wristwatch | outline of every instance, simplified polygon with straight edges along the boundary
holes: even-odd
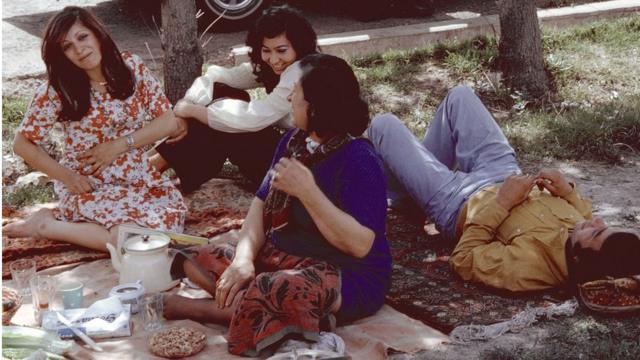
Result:
[[[135,149],[135,143],[134,139],[133,134],[129,134],[125,136],[126,141],[128,150],[132,150]]]

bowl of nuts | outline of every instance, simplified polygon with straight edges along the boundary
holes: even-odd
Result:
[[[2,317],[2,325],[9,325],[12,317],[15,314],[22,303],[22,297],[18,291],[12,288],[2,286],[2,310],[3,308]]]
[[[593,311],[606,314],[632,314],[640,311],[640,275],[635,276],[615,279],[608,279],[591,281],[578,286],[580,301],[584,306]]]

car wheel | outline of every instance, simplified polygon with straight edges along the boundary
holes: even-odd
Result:
[[[223,16],[208,30],[213,32],[224,31],[230,31],[244,29],[261,14],[262,10],[270,4],[272,0],[197,0],[197,7],[204,12],[204,16],[201,16],[198,20],[200,29],[204,30],[218,17]]]
[[[347,13],[359,21],[372,21],[381,19],[389,16],[392,0],[351,0],[343,2],[343,5]]]

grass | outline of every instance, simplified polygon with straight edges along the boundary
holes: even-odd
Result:
[[[509,139],[521,155],[530,158],[591,159],[617,163],[627,154],[640,153],[640,69],[636,64],[640,53],[640,16],[607,20],[561,30],[544,30],[543,40],[547,65],[558,92],[550,95],[545,107],[533,110],[519,95],[502,86],[495,64],[498,44],[494,38],[481,37],[465,42],[453,41],[414,51],[392,51],[351,60],[362,85],[364,96],[369,100],[372,114],[394,112],[419,137],[423,135],[429,120],[449,88],[458,83],[471,85],[493,113]]]
[[[590,108],[579,108],[558,114],[546,112],[538,112],[526,113],[516,121],[503,125],[503,129],[517,153],[529,155],[535,158],[552,157],[560,159],[573,159],[594,158],[614,163],[619,162],[626,153],[638,153],[640,149],[640,120],[638,116],[640,112],[640,95],[637,95]]]
[[[9,97],[4,97],[2,103],[2,133],[3,149],[12,142],[15,130],[22,120],[28,104],[28,100],[25,98]]]
[[[52,185],[45,185],[39,186],[33,185],[29,185],[12,191],[8,186],[3,186],[2,191],[2,199],[3,207],[8,206],[14,209],[18,209],[27,206],[41,203],[45,203],[55,201],[57,198]]]

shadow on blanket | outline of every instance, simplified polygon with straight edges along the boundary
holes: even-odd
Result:
[[[387,232],[394,259],[393,282],[386,302],[395,308],[447,334],[455,326],[465,324],[489,324],[508,319],[528,306],[541,306],[548,302],[551,294],[537,294],[519,298],[497,293],[462,281],[453,274],[448,265],[448,256],[453,246],[437,236],[426,234],[422,227],[409,217],[395,212],[390,212],[387,221]],[[246,192],[231,180],[213,179],[185,199],[189,210],[185,225],[185,233],[198,236],[211,237],[240,227],[252,199],[252,194]],[[53,266],[79,262],[85,262],[108,257],[106,253],[95,252],[68,244],[42,239],[7,239],[3,237],[3,279],[10,278],[9,263],[18,258],[35,258],[39,270]],[[3,209],[3,216],[9,220],[28,215]],[[558,293],[552,295],[558,298]]]

